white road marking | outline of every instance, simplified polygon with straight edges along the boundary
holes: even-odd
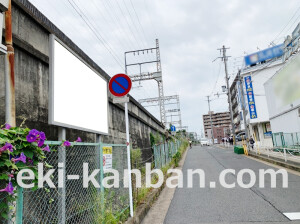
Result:
[[[295,220],[300,220],[300,212],[291,212],[289,213],[283,213],[284,215],[292,221]]]

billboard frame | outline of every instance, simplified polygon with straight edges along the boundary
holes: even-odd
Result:
[[[54,55],[55,51],[54,46],[55,40],[65,48],[78,59],[90,69],[106,82],[107,83],[106,87],[108,84],[108,80],[107,80],[81,57],[76,53],[62,41],[53,34],[49,34],[49,93],[48,100],[49,98],[48,107],[48,123],[51,125],[55,125],[60,127],[74,129],[102,135],[109,135],[109,122],[110,118],[109,113],[109,99],[108,88],[106,89],[107,91],[107,98],[106,102],[107,106],[107,134],[106,132],[102,132],[91,129],[78,126],[54,121]]]

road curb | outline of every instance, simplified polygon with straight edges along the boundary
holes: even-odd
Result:
[[[295,165],[293,164],[287,163],[283,160],[281,161],[280,159],[269,156],[271,157],[269,157],[262,155],[257,155],[250,152],[249,151],[249,156],[254,157],[254,158],[262,160],[276,165],[286,168],[299,172],[300,172],[300,166]]]
[[[137,208],[134,214],[134,217],[130,217],[124,224],[140,224],[146,216],[149,211],[159,196],[162,191],[165,187],[167,178],[165,178],[164,183],[161,187],[157,189],[153,189],[146,201],[145,203],[137,207]],[[183,165],[184,160],[185,160],[188,149],[188,146],[187,148],[183,154],[181,159],[179,162],[179,168],[182,164]],[[175,168],[173,165],[171,168]]]

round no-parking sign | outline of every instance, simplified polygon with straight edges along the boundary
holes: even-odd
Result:
[[[111,93],[115,96],[120,97],[127,95],[131,89],[132,83],[130,77],[125,74],[117,74],[110,79],[109,84],[109,89]]]

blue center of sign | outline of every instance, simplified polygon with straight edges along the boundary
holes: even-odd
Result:
[[[119,77],[115,79],[112,84],[112,88],[116,93],[121,94],[123,93],[128,89],[129,85],[128,80],[123,77]]]

